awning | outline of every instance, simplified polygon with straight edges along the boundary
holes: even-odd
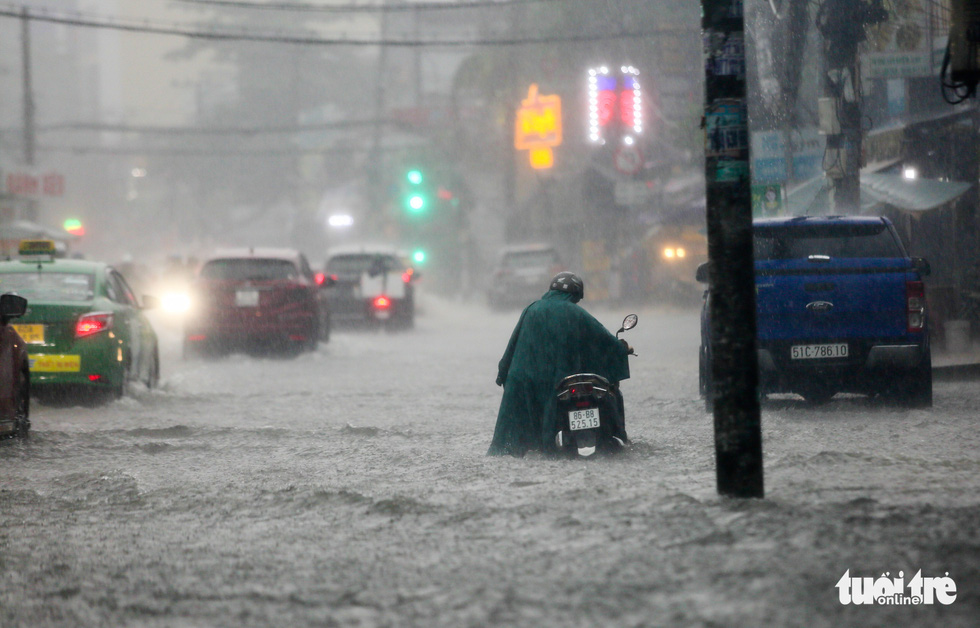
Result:
[[[921,179],[905,179],[901,174],[861,173],[860,178],[860,215],[878,214],[883,204],[905,212],[920,213],[935,209],[956,199],[970,188],[971,184],[964,182]],[[788,215],[825,215],[835,213],[831,199],[832,181],[824,177],[817,177],[788,192],[786,207]]]
[[[51,228],[26,220],[16,220],[8,223],[0,223],[0,240],[11,241],[19,241],[23,239],[48,239],[63,242],[69,242],[76,237],[64,231]]]

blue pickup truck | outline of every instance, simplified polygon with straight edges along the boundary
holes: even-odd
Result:
[[[925,292],[922,277],[930,272],[927,261],[909,257],[891,222],[883,217],[849,217],[823,216],[761,219],[753,222],[760,394],[797,393],[813,404],[826,402],[838,392],[867,394],[910,407],[932,406],[932,372]],[[700,389],[710,408],[712,396],[709,306],[710,291],[706,291],[701,320]],[[697,281],[709,282],[709,270],[706,263],[697,269]]]

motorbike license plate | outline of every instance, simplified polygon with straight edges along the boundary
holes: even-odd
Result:
[[[15,324],[11,326],[21,337],[25,343],[32,344],[44,344],[44,326],[35,324],[28,325],[22,324]]]
[[[812,359],[843,358],[848,357],[849,347],[847,343],[833,343],[829,344],[803,345],[795,345],[791,346],[791,359]]]
[[[235,304],[239,307],[257,307],[259,304],[259,292],[256,290],[237,290],[235,294]]]
[[[569,429],[573,431],[596,428],[600,427],[600,417],[598,408],[587,408],[585,409],[569,411]]]

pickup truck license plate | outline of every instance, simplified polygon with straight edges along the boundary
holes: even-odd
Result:
[[[257,307],[259,304],[259,292],[256,290],[237,290],[235,294],[235,303],[237,307]]]
[[[572,431],[596,428],[600,427],[600,418],[598,408],[588,408],[580,410],[573,410],[569,412],[569,427]]]
[[[791,359],[814,359],[843,358],[848,357],[848,351],[849,347],[847,343],[834,343],[830,344],[800,345],[791,345]]]

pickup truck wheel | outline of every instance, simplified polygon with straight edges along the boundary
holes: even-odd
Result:
[[[904,389],[906,397],[905,401],[905,405],[910,408],[929,408],[933,405],[932,382],[932,370],[931,357],[927,357],[919,367],[917,368],[908,376],[907,383]]]

